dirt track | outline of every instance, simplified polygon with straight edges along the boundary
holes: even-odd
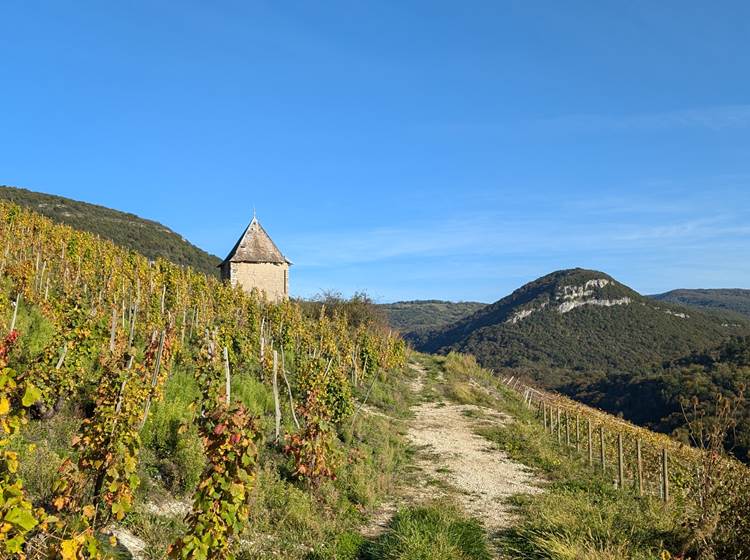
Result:
[[[512,460],[503,452],[493,449],[487,440],[473,433],[473,428],[480,422],[466,416],[467,411],[485,415],[493,423],[504,422],[508,419],[488,409],[471,405],[425,403],[415,409],[415,418],[409,428],[407,435],[412,443],[425,452],[417,463],[427,476],[446,483],[458,491],[456,497],[467,512],[481,520],[489,530],[508,526],[512,518],[511,510],[505,503],[506,499],[515,494],[540,492],[533,476],[525,466]]]
[[[494,449],[488,441],[473,432],[478,425],[499,424],[513,420],[509,417],[486,407],[455,404],[448,402],[426,402],[413,407],[414,418],[408,422],[407,438],[417,449],[415,484],[405,490],[399,499],[385,504],[373,517],[364,531],[365,536],[373,537],[381,533],[396,510],[403,505],[416,504],[446,496],[454,499],[470,514],[482,521],[489,532],[512,525],[514,517],[506,498],[516,494],[540,492],[539,482],[527,467],[509,458],[504,452]],[[423,391],[426,372],[420,367],[411,363],[415,376],[411,389],[417,394]]]

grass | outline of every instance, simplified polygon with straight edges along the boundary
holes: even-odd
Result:
[[[466,516],[451,502],[437,502],[420,506],[403,508],[394,517],[389,524],[387,532],[375,540],[367,541],[359,533],[348,531],[338,535],[319,550],[313,552],[308,556],[308,560],[488,560],[492,557],[484,529],[478,520]]]
[[[284,459],[268,447],[262,449],[262,464],[253,498],[252,517],[242,536],[238,559],[265,558],[367,560],[410,560],[414,559],[481,560],[489,557],[489,541],[479,521],[465,516],[451,503],[437,503],[400,509],[382,536],[369,542],[356,532],[372,509],[389,493],[408,465],[409,452],[401,432],[404,424],[363,412],[352,432],[343,434],[340,477],[312,492],[281,477],[275,464]],[[545,432],[517,397],[467,356],[450,355],[445,357],[417,357],[426,371],[425,392],[429,399],[492,407],[515,416],[516,422],[479,428],[478,432],[514,459],[540,471],[550,481],[542,494],[514,498],[521,523],[513,528],[491,536],[491,542],[509,557],[525,559],[574,559],[657,558],[662,551],[673,550],[680,537],[679,515],[657,501],[615,491],[609,480],[589,470],[583,462],[570,458]],[[152,450],[164,444],[176,450],[175,429],[193,390],[188,379],[176,374],[168,387],[164,408],[157,407],[145,431],[144,440]],[[409,373],[399,373],[375,383],[367,403],[396,418],[406,418],[412,399],[407,387]],[[181,530],[180,522],[140,511],[130,516],[130,529],[149,543],[155,555]],[[256,383],[238,384],[234,394],[264,411],[269,406],[265,387]]]
[[[389,525],[389,530],[380,539],[363,547],[359,557],[365,560],[489,560],[491,555],[484,529],[479,521],[465,516],[452,504],[438,503],[431,505],[407,508],[398,512]]]
[[[491,374],[479,366],[471,355],[451,353],[446,356],[428,355],[420,354],[416,355],[416,360],[424,369],[427,373],[426,385],[424,393],[426,399],[435,401],[446,400],[460,404],[481,406],[491,408],[497,408],[502,403],[498,400],[496,392],[487,389],[498,382]]]
[[[410,415],[409,408],[413,403],[413,396],[406,386],[405,382],[407,378],[402,376],[397,383],[397,387],[393,387],[394,380],[386,378],[381,374],[372,386],[371,391],[369,387],[359,387],[359,397],[360,403],[367,396],[367,404],[376,408],[385,414],[392,417],[402,419],[406,418]],[[369,397],[367,394],[369,389]]]
[[[451,502],[439,502],[399,509],[383,536],[367,541],[358,532],[370,512],[407,476],[411,451],[402,432],[415,399],[408,387],[411,373],[408,369],[377,380],[369,394],[368,405],[392,418],[361,412],[354,426],[343,429],[338,443],[340,467],[337,478],[311,491],[285,478],[280,464],[286,459],[272,446],[261,445],[260,469],[253,497],[251,519],[238,541],[237,560],[283,558],[303,560],[415,560],[419,559],[482,560],[489,557],[490,547],[500,550],[505,557],[526,560],[578,560],[651,559],[678,550],[685,537],[683,509],[679,502],[666,506],[658,500],[615,490],[611,479],[589,468],[585,461],[544,432],[538,419],[524,406],[520,398],[470,357],[453,354],[446,356],[414,356],[426,371],[421,399],[444,404],[450,402],[486,407],[514,416],[514,421],[502,425],[485,422],[490,415],[478,409],[467,409],[465,416],[482,421],[475,431],[514,459],[534,469],[547,481],[543,493],[512,498],[519,521],[514,527],[488,536],[479,521],[463,515]],[[189,454],[190,433],[178,434],[176,428],[183,420],[195,389],[190,372],[176,372],[168,385],[165,402],[156,407],[144,431],[144,462],[151,470],[146,473],[141,501],[155,494],[180,494],[180,488],[190,489],[188,465],[200,463],[201,457]],[[128,519],[129,529],[149,543],[149,555],[157,558],[182,530],[181,521],[147,512],[140,506]],[[249,375],[238,374],[233,383],[233,394],[261,414],[266,435],[271,432],[269,389]],[[158,458],[171,457],[183,471],[175,479],[185,481],[172,487]],[[70,429],[64,421],[53,431],[63,433]],[[47,475],[41,474],[37,486],[43,489]],[[360,401],[370,386],[358,387]],[[284,407],[285,421],[290,414]]]

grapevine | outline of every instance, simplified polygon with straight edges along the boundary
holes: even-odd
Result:
[[[230,537],[240,531],[248,518],[247,496],[254,483],[257,448],[254,440],[257,436],[256,422],[242,405],[232,406],[221,392],[222,377],[215,350],[214,340],[210,340],[203,356],[203,361],[197,375],[203,389],[201,401],[197,404],[201,412],[197,421],[208,462],[205,472],[195,494],[192,512],[186,520],[190,530],[170,548],[169,553],[172,558],[192,559],[204,559],[208,558],[225,559],[232,558],[230,551]]]
[[[346,316],[322,309],[316,317],[306,316],[298,302],[269,303],[257,292],[249,294],[218,280],[159,259],[153,261],[87,233],[83,233],[7,203],[0,203],[0,277],[7,289],[0,299],[0,318],[11,332],[0,346],[0,489],[4,505],[0,506],[0,552],[23,557],[31,538],[48,543],[50,554],[66,558],[101,558],[101,531],[108,523],[123,520],[133,506],[141,448],[140,431],[148,421],[149,409],[163,397],[163,389],[172,365],[194,371],[203,396],[196,405],[195,418],[209,464],[194,497],[194,508],[187,521],[189,532],[170,549],[174,558],[230,557],[231,540],[248,516],[246,497],[254,485],[260,424],[238,403],[229,402],[225,394],[226,375],[234,371],[254,372],[260,382],[272,384],[274,351],[282,357],[280,366],[296,428],[285,434],[285,446],[298,479],[315,483],[336,476],[339,429],[355,408],[357,384],[403,362],[403,341],[370,325],[352,326]],[[45,512],[33,507],[17,474],[19,457],[8,449],[9,441],[24,438],[21,427],[28,422],[43,422],[61,412],[67,403],[90,407],[72,446],[73,455],[64,461]],[[25,317],[33,312],[44,319],[51,331],[42,348],[20,347],[15,341],[35,338]]]
[[[7,366],[9,353],[18,338],[18,331],[11,331],[0,344],[0,528],[0,552],[7,554],[15,554],[24,559],[23,546],[29,533],[38,525],[43,517],[43,512],[35,511],[25,492],[23,484],[17,475],[19,463],[17,453],[6,448],[26,420],[24,408],[30,406],[37,398],[40,392],[32,385],[21,386],[16,382],[17,373]]]

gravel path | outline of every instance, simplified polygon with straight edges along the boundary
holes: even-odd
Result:
[[[509,418],[488,409],[471,405],[425,403],[415,409],[416,416],[407,433],[409,440],[424,452],[418,460],[419,467],[427,476],[443,482],[458,490],[457,499],[468,513],[483,521],[486,527],[491,530],[507,527],[514,519],[511,510],[505,502],[511,495],[537,493],[542,490],[535,485],[537,481],[527,467],[508,458],[504,452],[493,449],[486,439],[473,433],[473,427],[488,420],[475,420],[466,416],[467,412],[480,413],[494,424],[509,421]]]
[[[479,425],[495,425],[511,421],[510,417],[488,408],[478,406],[427,402],[413,407],[414,418],[408,422],[407,438],[417,449],[415,483],[404,489],[398,500],[385,503],[371,518],[363,533],[366,537],[375,537],[382,533],[399,507],[447,496],[454,498],[469,514],[481,520],[490,533],[513,524],[514,516],[512,510],[506,503],[508,497],[516,494],[541,492],[539,481],[527,467],[511,459],[503,452],[493,448],[486,439],[473,433]],[[419,365],[409,364],[415,375],[411,388],[417,394],[422,392],[426,373]]]

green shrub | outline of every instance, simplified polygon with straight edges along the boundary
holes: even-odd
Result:
[[[251,516],[252,524],[262,531],[274,532],[281,535],[293,535],[293,539],[297,542],[303,542],[311,538],[319,538],[322,532],[320,526],[322,519],[317,513],[313,497],[306,491],[280,478],[276,472],[268,469],[259,472],[255,492],[253,512]]]
[[[168,546],[176,540],[186,529],[183,520],[177,516],[162,515],[138,509],[125,518],[122,525],[136,536],[147,543],[145,558],[164,558],[164,553]],[[122,557],[130,559],[130,555]]]
[[[246,373],[242,372],[232,376],[231,390],[232,392],[232,400],[240,402],[251,411],[251,413],[257,416],[264,416],[274,413],[274,404],[272,388],[258,380],[254,374]],[[286,390],[280,377],[279,395],[282,403],[286,402]]]
[[[325,544],[320,549],[313,552],[309,555],[308,560],[356,560],[360,557],[365,540],[361,535],[355,532],[347,531],[338,535],[331,541]]]
[[[24,438],[27,442],[47,445],[54,453],[63,458],[69,456],[71,452],[71,440],[79,429],[82,420],[77,417],[77,412],[74,405],[68,405],[51,419],[42,421],[31,419],[23,431]]]
[[[20,333],[22,344],[18,345],[24,361],[28,361],[42,351],[49,342],[55,332],[52,325],[42,314],[36,306],[27,305],[22,298],[16,322],[16,328]]]
[[[45,441],[20,453],[19,477],[24,481],[24,486],[35,503],[46,503],[53,497],[53,486],[59,475],[58,469],[63,460],[53,451]]]
[[[164,400],[155,404],[141,434],[142,442],[150,453],[144,454],[144,460],[148,460],[147,469],[155,473],[167,489],[177,494],[190,493],[198,483],[205,464],[202,444],[195,426],[191,421],[194,412],[189,408],[197,392],[192,375],[185,372],[174,372],[167,384]]]

